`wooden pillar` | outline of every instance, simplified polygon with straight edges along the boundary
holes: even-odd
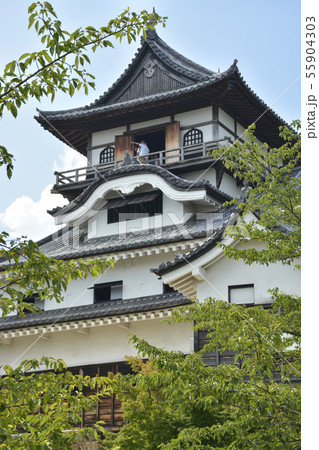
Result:
[[[217,105],[213,105],[212,108],[212,117],[213,121],[212,128],[212,136],[213,140],[217,140],[219,135],[219,123],[218,125],[219,117],[219,109]]]

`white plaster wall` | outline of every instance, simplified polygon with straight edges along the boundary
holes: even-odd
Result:
[[[152,217],[148,217],[108,224],[107,221],[107,210],[101,210],[88,221],[88,238],[90,239],[95,237],[108,236],[125,233],[141,231],[179,223],[183,223],[186,219],[184,217],[184,211],[183,202],[170,199],[170,198],[163,194],[163,213]],[[181,191],[181,201],[183,199]]]
[[[114,143],[115,141],[115,136],[118,135],[122,135],[126,130],[126,126],[121,126],[123,127],[119,127],[107,130],[104,130],[92,133],[92,146],[101,145],[103,145],[110,142],[110,143]]]
[[[125,360],[125,356],[136,356],[137,352],[133,345],[129,343],[129,336],[133,331],[140,337],[146,339],[153,345],[173,351],[181,351],[188,354],[193,348],[193,332],[191,328],[192,324],[173,324],[161,323],[161,320],[154,319],[136,322],[129,329],[116,325],[109,325],[90,328],[87,335],[72,331],[64,331],[50,334],[47,340],[38,338],[33,336],[13,339],[11,345],[1,346],[0,353],[0,364],[9,364],[15,367],[24,359],[39,358],[43,355],[63,359],[69,367],[81,365],[107,363]]]
[[[98,277],[93,278],[89,276],[84,280],[71,281],[67,289],[64,302],[58,304],[55,300],[49,301],[45,301],[45,310],[49,310],[93,304],[93,289],[89,289],[96,284],[123,280],[123,299],[134,298],[145,296],[163,294],[163,281],[150,271],[150,267],[157,267],[164,261],[172,260],[175,256],[174,252],[169,252],[155,255],[138,257],[133,259],[121,259],[114,264],[114,270],[110,267],[105,269],[104,273]]]
[[[184,206],[182,201],[177,201],[171,199],[165,195],[163,195],[163,226],[182,223],[185,222],[184,213]],[[183,192],[181,192],[181,200],[183,199]]]
[[[184,173],[180,175],[183,178],[187,180],[194,181],[200,181],[207,180],[214,186],[216,186],[216,171],[214,167],[212,167],[204,170],[200,170]],[[212,163],[213,165],[213,160]]]
[[[266,290],[277,287],[284,292],[300,295],[300,271],[292,269],[293,267],[279,263],[273,264],[269,266],[261,265],[255,263],[249,266],[242,261],[231,260],[223,256],[222,258],[206,269],[206,276],[209,282],[203,281],[197,282],[197,297],[201,301],[208,297],[212,297],[228,301],[228,286],[232,285],[247,284],[254,284],[255,300],[255,304],[267,303],[271,301],[270,295]],[[256,247],[261,247],[256,243]]]
[[[234,119],[230,116],[224,111],[220,108],[219,109],[219,121],[222,123],[233,132],[235,131],[234,124]],[[225,136],[226,130],[222,129],[221,129],[221,131]]]
[[[240,186],[237,186],[237,183],[235,179],[226,173],[224,173],[221,184],[219,188],[222,191],[234,197],[240,195]]]
[[[164,117],[148,121],[136,123],[134,123],[130,125],[130,129],[133,130],[140,129],[157,125],[158,125],[171,122],[171,118],[169,116],[165,116],[167,117]]]
[[[208,180],[212,185],[216,187],[216,171],[214,167],[200,171],[195,171],[182,174],[182,177],[188,180],[197,181]],[[232,177],[226,173],[224,173],[221,184],[219,188],[222,191],[232,196],[238,196],[240,193],[240,188],[237,184],[236,180]]]
[[[93,303],[93,290],[87,289],[91,286],[96,282],[97,283],[99,282],[97,278],[93,279],[90,277],[85,280],[71,280],[64,295],[64,302],[58,303],[54,300],[49,301],[48,299],[44,299],[44,310],[49,310],[74,307],[86,305]]]
[[[207,108],[203,108],[186,112],[178,114],[175,114],[174,118],[176,121],[180,121],[180,125],[181,127],[186,126],[191,126],[195,124],[212,120],[212,107],[205,107]]]

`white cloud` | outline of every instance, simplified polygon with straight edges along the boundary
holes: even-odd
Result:
[[[6,209],[4,213],[0,214],[0,223],[5,230],[10,233],[11,238],[26,236],[30,239],[38,240],[57,231],[58,227],[54,225],[54,218],[48,214],[47,211],[57,206],[64,206],[68,201],[61,196],[53,194],[50,191],[53,185],[48,185],[42,192],[39,200],[35,201],[28,196],[23,195],[19,197]]]
[[[66,146],[64,146],[64,152],[58,156],[57,160],[55,162],[54,160],[53,170],[61,172],[61,171],[70,170],[75,168],[84,167],[87,165],[87,160],[85,156],[77,152],[77,151]]]
[[[22,195],[12,202],[6,209],[4,213],[0,213],[0,226],[8,232],[12,238],[24,236],[35,241],[40,239],[57,231],[59,227],[55,226],[53,217],[46,212],[58,206],[63,206],[69,202],[60,195],[50,193],[52,186],[50,183],[41,193],[39,200],[35,200],[28,196]],[[65,145],[63,153],[59,155],[53,166],[53,171],[63,171],[86,166],[86,158]]]

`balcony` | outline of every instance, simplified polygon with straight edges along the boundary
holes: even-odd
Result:
[[[193,167],[194,162],[209,161],[212,157],[212,150],[222,146],[230,146],[232,141],[230,137],[225,137],[222,139],[214,140],[178,148],[153,152],[148,155],[148,164],[158,165],[166,168],[170,170],[190,163]],[[124,160],[122,159],[106,163],[78,168],[61,172],[55,172],[56,178],[56,182],[52,190],[54,192],[62,193],[70,190],[70,195],[65,196],[72,198],[80,188],[81,190],[88,185],[101,174],[107,171],[120,168]]]

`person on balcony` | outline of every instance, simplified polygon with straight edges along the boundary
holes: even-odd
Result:
[[[141,163],[147,163],[148,159],[147,155],[151,152],[150,151],[147,145],[146,141],[142,140],[141,143],[133,142],[133,143],[138,145],[138,149],[137,151],[138,157],[138,161]]]

